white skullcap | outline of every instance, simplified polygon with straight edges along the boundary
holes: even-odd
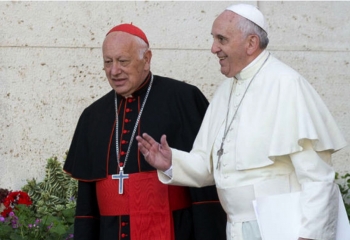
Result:
[[[225,9],[235,13],[253,22],[263,29],[266,33],[268,33],[267,28],[268,30],[268,27],[263,15],[255,6],[247,4],[235,4]]]

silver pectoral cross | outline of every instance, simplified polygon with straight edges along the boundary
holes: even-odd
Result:
[[[119,174],[113,174],[112,177],[113,180],[118,179],[119,181],[119,194],[123,194],[123,185],[124,179],[128,179],[129,174],[124,174],[123,171],[123,167],[120,167],[120,171]]]
[[[221,156],[222,156],[224,151],[223,146],[224,142],[223,144],[223,140],[220,147],[220,148],[217,152],[218,160],[216,169],[218,169],[220,164]]]

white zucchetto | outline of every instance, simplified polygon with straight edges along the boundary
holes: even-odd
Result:
[[[268,32],[268,28],[267,23],[263,15],[255,6],[248,4],[235,4],[225,9],[235,13],[253,22],[263,29],[267,34]]]

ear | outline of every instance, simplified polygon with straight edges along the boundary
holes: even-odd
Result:
[[[252,55],[257,51],[255,50],[259,49],[260,40],[258,36],[256,35],[249,35],[247,38],[247,53],[248,55]]]
[[[152,52],[149,48],[144,54],[144,61],[145,59],[146,63],[150,63],[151,61],[152,56]]]
[[[148,71],[150,68],[151,60],[152,56],[152,52],[151,50],[147,50],[144,54],[144,58],[143,58],[145,62],[145,67]]]

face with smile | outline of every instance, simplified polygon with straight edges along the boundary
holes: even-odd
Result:
[[[227,77],[233,77],[240,72],[243,68],[249,64],[249,56],[247,50],[249,46],[249,42],[248,38],[243,35],[242,31],[238,29],[237,24],[239,16],[231,11],[225,11],[217,17],[213,24],[212,29],[213,42],[211,50],[212,53],[217,55],[221,68],[221,73]]]
[[[108,33],[104,41],[102,48],[104,64],[104,69],[110,85],[117,93],[125,97],[130,96],[140,86],[147,76],[150,71],[151,52],[148,48],[147,44],[137,37],[127,33],[119,31]]]

